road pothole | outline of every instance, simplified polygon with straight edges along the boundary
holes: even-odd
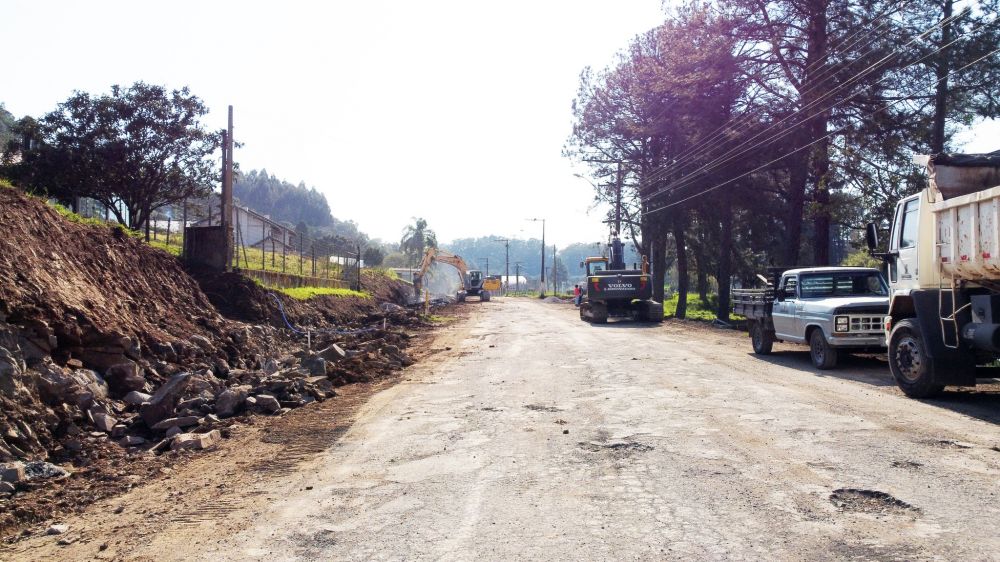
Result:
[[[619,442],[602,443],[596,442],[580,442],[579,445],[582,449],[592,452],[602,452],[609,453],[613,456],[621,458],[629,456],[633,454],[651,451],[655,447],[648,445],[630,441],[621,441]]]
[[[833,491],[829,498],[832,503],[843,511],[848,511],[875,514],[898,514],[918,512],[919,509],[887,493],[875,490],[842,488]]]
[[[550,412],[551,413],[558,412],[562,411],[562,409],[552,406],[545,405],[541,404],[529,404],[524,406],[527,409],[534,411]]]
[[[974,445],[967,443],[959,442],[951,440],[933,440],[926,443],[936,447],[946,449],[970,449],[974,447]]]
[[[912,469],[917,469],[922,468],[923,464],[919,462],[908,460],[895,460],[890,463],[893,468]]]

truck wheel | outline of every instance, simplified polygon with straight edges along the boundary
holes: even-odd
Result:
[[[764,329],[760,322],[752,322],[750,328],[750,336],[753,349],[755,354],[762,355],[767,355],[771,353],[774,341],[773,335]]]
[[[811,359],[815,367],[824,370],[835,368],[837,362],[838,356],[837,350],[828,344],[821,328],[816,328],[811,332],[810,339],[810,353]]]
[[[484,291],[480,293],[480,297],[482,302],[486,302],[490,301],[491,296],[489,291]]]
[[[592,322],[596,324],[606,324],[608,320],[608,311],[606,305],[598,303],[591,305]]]
[[[924,341],[918,324],[913,319],[906,319],[896,323],[891,332],[888,347],[888,361],[891,373],[900,389],[908,396],[912,398],[924,398],[932,396],[942,391],[945,386],[935,383],[935,369],[934,360],[927,356]]]

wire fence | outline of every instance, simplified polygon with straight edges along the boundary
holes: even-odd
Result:
[[[269,287],[289,288],[306,286],[361,289],[362,248],[357,242],[332,236],[313,236],[305,229],[292,227],[242,205],[236,204],[233,209],[232,226],[234,249],[230,266]],[[222,224],[221,205],[217,196],[202,199],[187,201],[159,209],[151,215],[147,240],[151,245],[183,258],[185,227],[217,227]],[[81,200],[78,206],[80,215],[114,222],[113,216],[103,205],[91,200]]]

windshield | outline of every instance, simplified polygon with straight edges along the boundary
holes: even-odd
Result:
[[[478,282],[481,278],[481,272],[477,271],[471,271],[470,273],[469,271],[470,278],[472,282]]]
[[[596,262],[591,262],[587,264],[588,275],[596,273],[605,269],[608,263],[604,261],[598,261]]]
[[[802,298],[842,297],[853,296],[888,296],[888,288],[880,272],[827,272],[800,276],[799,290]]]

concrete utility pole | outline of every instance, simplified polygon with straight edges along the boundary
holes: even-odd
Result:
[[[554,244],[552,254],[553,270],[552,274],[553,286],[553,294],[558,295],[557,272],[557,260],[556,247]]]
[[[228,126],[223,139],[223,178],[221,202],[221,222],[225,243],[226,271],[231,271],[234,250],[233,245],[232,220],[233,206],[233,106],[229,105],[228,110]]]
[[[519,292],[520,290],[519,282],[520,276],[520,267],[522,262],[517,262],[515,263],[516,269],[516,280],[515,278],[516,285],[515,292]],[[508,283],[509,285],[509,281],[508,279]]]
[[[505,242],[505,281],[508,286],[509,284],[509,239],[494,239],[494,241],[501,242]],[[504,290],[509,290],[508,288]]]
[[[488,277],[489,275],[489,258],[488,256],[484,258],[481,258],[485,260],[485,276]]]
[[[540,297],[545,297],[545,285],[546,287],[545,277],[545,218],[538,219],[538,218],[528,219],[533,222],[542,222],[542,233],[541,256],[540,290]]]

